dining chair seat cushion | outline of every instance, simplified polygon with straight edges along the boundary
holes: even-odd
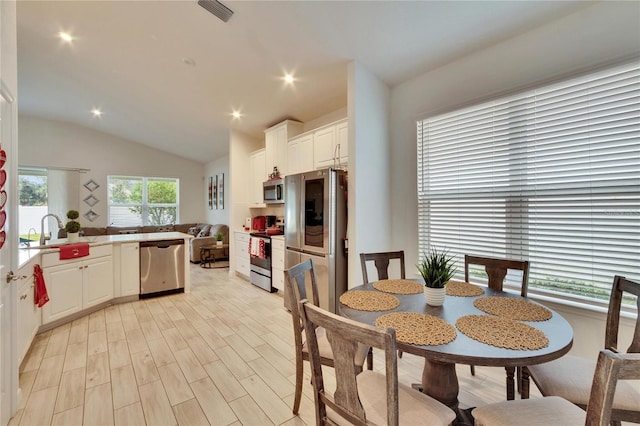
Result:
[[[456,416],[452,410],[427,395],[415,390],[409,386],[398,383],[399,424],[416,425],[445,426],[451,424]],[[387,423],[386,382],[385,375],[369,370],[365,370],[357,376],[358,394],[366,415],[367,421],[374,424],[383,425]],[[341,417],[331,417],[339,424],[351,424]]]
[[[319,351],[321,358],[329,359],[333,359],[333,355],[332,351],[331,346],[327,338],[325,330],[323,327],[318,327],[316,330],[317,339],[318,343]],[[354,361],[356,366],[362,367],[366,359],[370,347],[358,344],[358,349],[356,353]],[[303,342],[302,351],[303,353],[308,354],[308,347],[306,341]],[[304,340],[304,334],[303,337]]]
[[[472,409],[475,426],[511,426],[521,424],[525,424],[529,426],[550,426],[585,425],[586,412],[563,398],[553,396],[548,397],[506,401]]]
[[[556,360],[546,363],[527,367],[541,393],[548,396],[559,396],[576,404],[586,407],[590,396],[591,387],[595,371],[596,363],[584,358],[572,356],[565,356]],[[630,381],[620,381],[617,385],[613,405],[613,409],[640,411],[640,388],[637,384]]]

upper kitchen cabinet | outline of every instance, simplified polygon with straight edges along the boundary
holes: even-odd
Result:
[[[281,176],[292,173],[288,169],[288,148],[287,144],[289,139],[301,133],[303,128],[303,124],[299,122],[290,120],[286,120],[265,130],[265,161],[266,175],[273,172],[274,167],[277,167],[280,172]]]
[[[314,169],[314,156],[313,133],[306,133],[289,140],[287,147],[287,174],[295,174],[309,171]]]
[[[316,130],[313,134],[313,153],[314,169],[320,169],[331,167],[347,166],[348,161],[348,120],[344,119]]]
[[[263,187],[263,182],[267,180],[267,172],[265,159],[266,155],[266,149],[261,149],[251,153],[249,156],[249,171],[250,175],[249,188],[249,206],[264,206],[263,193],[262,191]]]

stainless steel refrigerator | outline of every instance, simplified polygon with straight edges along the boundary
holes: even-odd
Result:
[[[347,259],[345,243],[347,230],[347,172],[342,170],[326,169],[285,176],[285,244],[286,248],[285,263],[286,269],[308,259],[313,259],[317,279],[320,307],[335,313],[338,311],[338,297],[347,290]],[[285,291],[285,308],[292,309]],[[310,298],[311,292],[308,288],[307,294]]]

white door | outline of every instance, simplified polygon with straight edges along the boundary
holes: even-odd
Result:
[[[0,113],[0,349],[0,406],[0,426],[6,425],[11,417],[16,412],[18,383],[17,346],[16,281],[7,281],[7,277],[12,271],[16,271],[17,261],[13,253],[18,253],[17,216],[11,213],[17,210],[17,186],[15,177],[17,176],[17,150],[16,133],[17,115],[15,99],[0,77],[0,98],[1,102]]]

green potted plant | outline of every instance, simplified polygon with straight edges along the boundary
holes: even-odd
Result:
[[[220,232],[218,232],[215,237],[216,237],[216,244],[218,245],[222,245],[223,243],[223,238],[224,238],[222,233]]]
[[[66,215],[69,220],[66,224],[65,229],[67,233],[67,237],[70,242],[77,241],[79,232],[81,228],[80,223],[76,220],[79,216],[79,212],[75,210],[69,210]]]
[[[455,273],[456,269],[454,262],[454,257],[448,254],[446,250],[439,251],[434,247],[427,253],[425,253],[424,260],[416,266],[425,281],[425,286],[424,291],[427,304],[433,306],[440,306],[444,303],[445,290],[445,286]]]

